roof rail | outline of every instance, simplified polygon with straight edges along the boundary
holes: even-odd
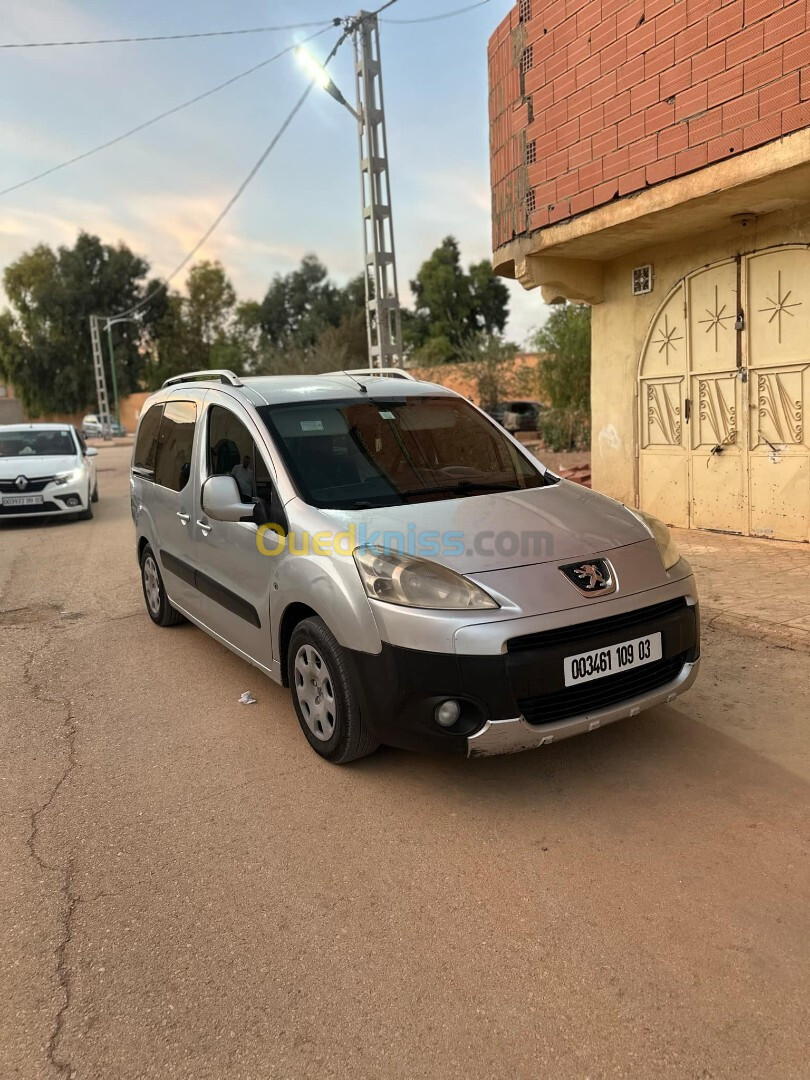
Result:
[[[244,384],[234,373],[228,370],[220,369],[204,370],[190,372],[169,378],[162,385],[163,388],[182,383],[203,379],[209,380],[217,378],[224,384],[236,387],[242,387]]]
[[[325,373],[324,374],[332,376],[345,375],[354,377],[359,376],[387,377],[404,379],[412,381],[417,381],[413,375],[403,369],[390,367],[388,368],[371,368],[349,369]]]

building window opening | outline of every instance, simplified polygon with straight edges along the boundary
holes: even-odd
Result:
[[[519,0],[519,21],[522,23],[528,22],[531,18],[531,0]]]
[[[526,193],[526,209],[529,214],[533,213],[536,208],[536,190],[533,188]]]
[[[522,53],[520,64],[520,69],[523,74],[527,73],[533,66],[533,46],[529,45]]]
[[[537,159],[537,140],[530,140],[526,146],[526,164],[531,165],[536,163]]]

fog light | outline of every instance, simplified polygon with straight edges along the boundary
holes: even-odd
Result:
[[[436,707],[435,714],[436,721],[442,728],[449,728],[455,725],[460,715],[460,706],[458,702],[454,700],[447,700]]]
[[[80,505],[81,501],[78,496],[69,496],[65,501],[68,506],[74,507]]]

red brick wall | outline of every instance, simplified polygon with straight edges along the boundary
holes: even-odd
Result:
[[[759,145],[810,124],[810,0],[531,0],[531,18],[521,25],[518,4],[493,35],[489,43],[491,168],[493,193],[493,245],[495,249],[522,232],[534,230]],[[520,57],[531,46],[533,62],[520,80]],[[536,140],[536,162],[527,164],[527,144]]]

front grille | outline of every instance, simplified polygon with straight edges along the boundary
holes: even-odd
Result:
[[[601,619],[540,632],[511,639],[507,643],[507,651],[511,653],[530,649],[547,648],[572,642],[578,642],[605,633],[611,633],[633,627],[638,624],[645,624],[686,607],[686,597],[680,597],[658,604]]]
[[[593,681],[584,685],[528,699],[518,701],[521,714],[528,723],[539,725],[561,720],[574,716],[591,713],[651,691],[672,681],[677,677],[687,659],[686,653],[673,658],[668,658],[646,666]]]
[[[64,510],[66,507],[51,501],[46,501],[39,505],[17,506],[6,506],[0,505],[0,517],[7,516],[25,514],[39,514]]]
[[[15,479],[0,480],[0,493],[7,493],[16,495],[38,493],[43,491],[47,485],[55,478],[52,476],[33,479],[29,479],[26,487],[21,491],[17,487],[15,483]]]

